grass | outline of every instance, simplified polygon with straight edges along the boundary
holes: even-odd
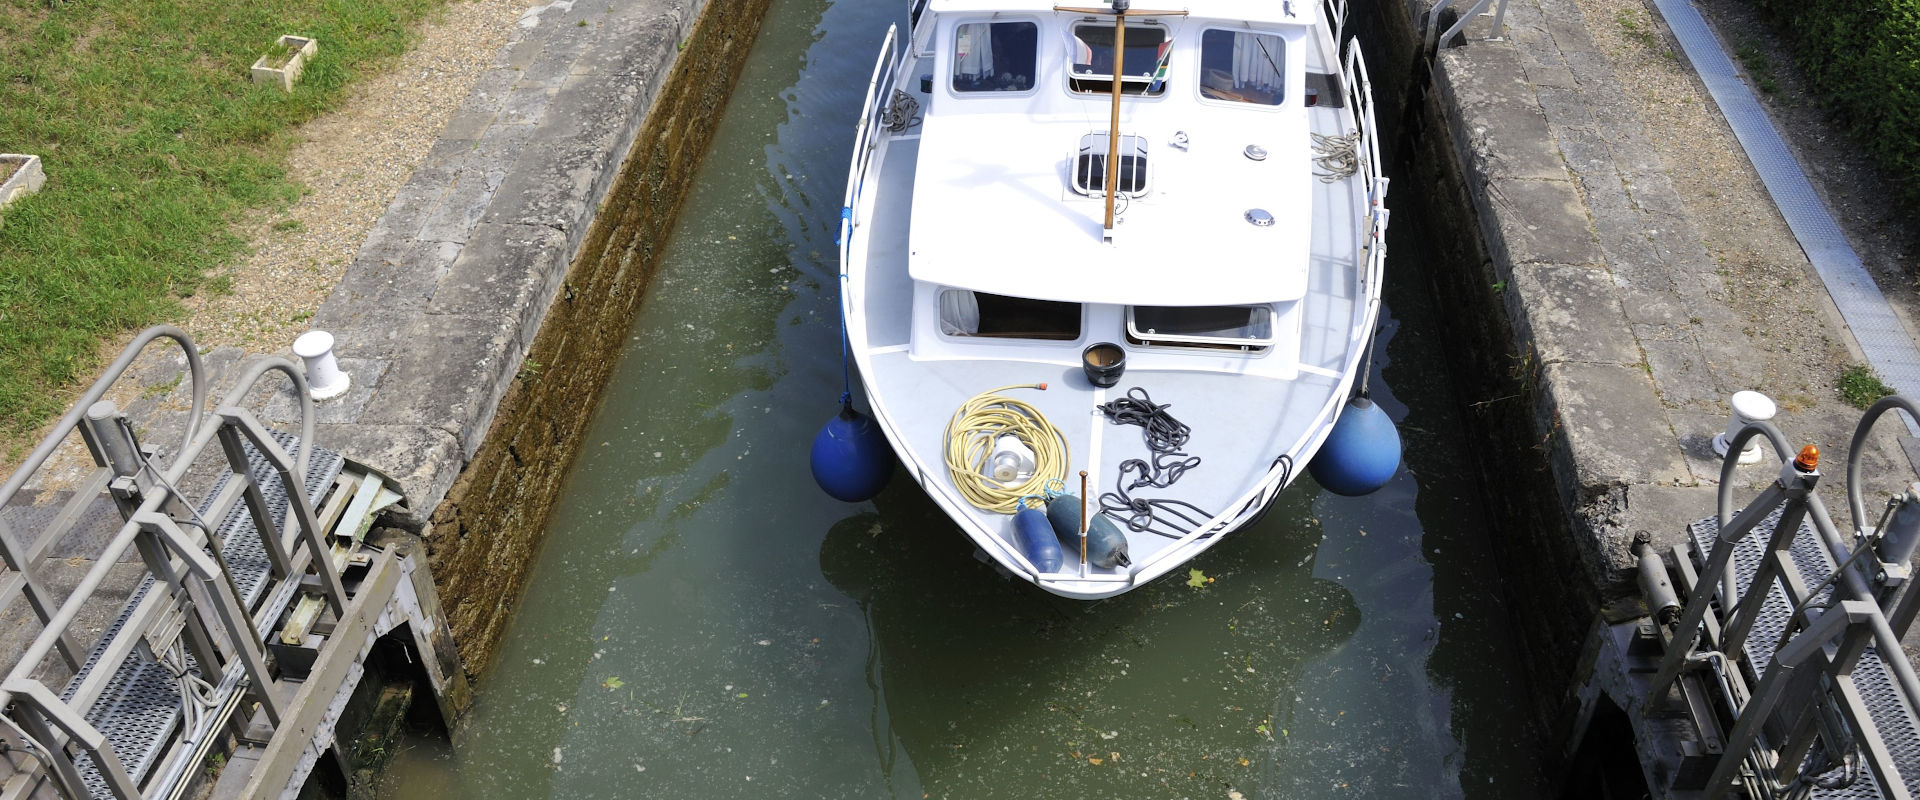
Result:
[[[0,184],[4,184],[18,169],[18,163],[11,161],[0,161]]]
[[[262,210],[285,207],[300,191],[287,177],[283,160],[294,143],[288,129],[337,105],[356,76],[384,65],[408,46],[411,26],[445,0],[63,0],[0,0],[0,149],[39,154],[49,181],[42,191],[9,207],[0,234],[0,437],[29,432],[64,407],[75,386],[96,368],[103,341],[177,313],[178,299],[208,288],[208,275],[244,250],[234,223]],[[316,37],[323,46],[293,93],[249,83],[249,66],[285,32]]]
[[[1851,365],[1843,371],[1836,384],[1843,400],[1856,408],[1865,409],[1881,398],[1894,393],[1893,389],[1885,384],[1870,367],[1863,365]]]
[[[1781,88],[1774,74],[1774,68],[1767,56],[1754,42],[1741,42],[1735,49],[1735,55],[1753,82],[1754,86],[1767,95],[1776,95]]]
[[[266,56],[266,66],[277,69],[285,66],[300,49],[286,42],[277,42],[269,46]]]
[[[1665,46],[1651,19],[1642,9],[1620,9],[1616,15],[1616,22],[1619,26],[1623,36],[1637,43],[1648,51],[1677,62],[1678,56],[1672,49]]]

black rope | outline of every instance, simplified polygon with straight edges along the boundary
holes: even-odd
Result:
[[[1270,471],[1275,468],[1281,468],[1281,476],[1272,493],[1262,497],[1256,497],[1250,500],[1248,506],[1242,509],[1243,514],[1258,504],[1258,512],[1240,527],[1245,529],[1257,526],[1264,518],[1272,506],[1273,501],[1290,483],[1294,467],[1291,455],[1283,454],[1275,459],[1270,466]]]
[[[1158,405],[1153,403],[1148,393],[1143,388],[1131,387],[1125,396],[1095,407],[1115,424],[1142,426],[1145,442],[1150,450],[1157,454],[1169,454],[1179,450],[1189,440],[1190,428],[1164,411],[1171,405]]]
[[[1170,405],[1155,404],[1144,389],[1132,386],[1125,396],[1095,407],[1114,424],[1141,426],[1152,460],[1130,459],[1121,463],[1115,491],[1104,493],[1099,497],[1101,512],[1125,523],[1132,531],[1153,533],[1168,538],[1180,538],[1213,517],[1212,513],[1184,501],[1167,498],[1136,498],[1131,493],[1140,488],[1168,489],[1188,471],[1201,465],[1203,459],[1180,451],[1190,438],[1190,427],[1165,412]]]

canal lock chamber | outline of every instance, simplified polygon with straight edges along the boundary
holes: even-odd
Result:
[[[674,762],[675,753],[779,752],[761,773],[815,786],[822,773],[788,773],[806,752],[730,731],[684,706],[696,693],[657,692],[719,666],[795,689],[799,677],[758,662],[778,644],[807,652],[824,639],[835,643],[802,659],[829,688],[806,712],[863,704],[876,724],[836,718],[824,741],[864,726],[875,743],[867,760],[829,759],[844,784],[878,790],[986,788],[967,747],[996,739],[1038,748],[1055,739],[1079,767],[1109,766],[1105,742],[1133,735],[1118,721],[1104,731],[1090,716],[1156,716],[1189,739],[1208,721],[1140,700],[1131,710],[1044,699],[998,710],[937,702],[953,672],[915,654],[960,645],[983,654],[993,687],[1013,692],[1012,673],[1086,672],[1099,685],[1133,683],[1140,652],[1174,646],[1213,656],[1216,641],[1175,633],[1183,628],[1249,633],[1301,645],[1238,675],[1284,674],[1254,691],[1264,709],[1228,704],[1257,747],[1211,736],[1183,750],[1171,732],[1147,779],[1181,761],[1239,769],[1186,780],[1303,793],[1335,786],[1382,798],[1446,775],[1436,796],[1537,797],[1570,763],[1534,742],[1568,743],[1563,712],[1580,641],[1610,588],[1594,586],[1560,535],[1568,527],[1524,404],[1470,404],[1523,391],[1503,306],[1486,292],[1490,269],[1426,74],[1408,8],[1389,2],[1355,4],[1349,29],[1364,39],[1394,156],[1385,353],[1377,383],[1414,385],[1416,399],[1381,398],[1408,431],[1408,473],[1375,498],[1348,501],[1284,493],[1263,529],[1247,531],[1238,550],[1193,565],[1215,581],[1199,589],[1172,581],[1117,611],[1034,599],[967,561],[942,520],[904,479],[855,513],[816,498],[792,458],[837,394],[832,224],[858,86],[891,5],[778,0],[736,83],[716,68],[695,105],[717,111],[727,82],[734,95],[706,166],[667,136],[633,158],[618,183],[673,207],[670,175],[694,176],[685,217],[634,219],[644,202],[597,223],[588,248],[612,268],[575,287],[602,287],[620,302],[599,306],[565,295],[532,350],[548,372],[520,385],[435,526],[455,533],[435,563],[464,652],[489,669],[458,749],[417,739],[388,778],[392,796],[547,796],[655,781],[662,794],[725,785],[716,768]],[[1374,739],[1324,731],[1321,740],[1287,718],[1405,732],[1405,715],[1466,757],[1401,753],[1398,765],[1336,763]],[[1430,645],[1409,650],[1351,638],[1377,618]],[[1383,677],[1316,699],[1313,685],[1364,665]],[[768,730],[809,737],[800,708],[763,712]],[[1402,690],[1403,672],[1421,673],[1425,711],[1383,700]],[[956,619],[922,620],[925,586],[949,594]],[[740,683],[701,687],[742,707],[763,694]],[[502,768],[505,789],[482,789],[461,771]],[[1234,578],[1270,587],[1210,605]],[[760,591],[710,591],[707,582],[764,581]],[[1425,593],[1407,596],[1383,586],[1411,573]],[[1367,557],[1337,557],[1396,537],[1405,541]],[[1145,672],[1181,684],[1194,677],[1159,664]],[[1002,717],[1001,737],[960,720]],[[621,756],[575,738],[583,724]],[[815,616],[774,609],[811,597]],[[599,408],[574,424],[549,410]],[[555,364],[585,364],[573,378],[553,374]],[[623,628],[613,620],[681,613]],[[718,551],[689,551],[701,538],[725,543]],[[724,632],[743,645],[702,645]],[[721,465],[758,456],[771,466]],[[859,679],[821,676],[832,665]],[[1402,326],[1433,336],[1395,337]],[[1289,589],[1300,608],[1276,602]]]

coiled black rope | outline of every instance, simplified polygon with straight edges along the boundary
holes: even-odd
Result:
[[[1187,443],[1191,428],[1165,412],[1171,404],[1161,405],[1154,404],[1149,394],[1141,387],[1131,387],[1125,396],[1095,407],[1115,424],[1142,426],[1145,443],[1155,454],[1170,454],[1179,450]]]
[[[1116,491],[1103,493],[1099,499],[1101,512],[1124,522],[1132,531],[1153,533],[1168,538],[1181,538],[1215,515],[1192,504],[1175,499],[1134,497],[1132,493],[1140,488],[1168,489],[1190,470],[1201,465],[1203,459],[1180,451],[1190,437],[1191,428],[1165,411],[1170,405],[1155,404],[1144,389],[1132,386],[1125,396],[1096,407],[1111,423],[1142,426],[1144,442],[1152,453],[1152,460],[1130,459],[1120,463]]]

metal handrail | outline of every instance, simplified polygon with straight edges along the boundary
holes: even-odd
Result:
[[[135,361],[147,344],[162,337],[174,340],[186,354],[191,381],[192,403],[188,422],[179,452],[183,452],[194,439],[205,404],[208,377],[198,351],[188,334],[172,325],[158,325],[141,332],[89,388],[4,484],[0,484],[0,508],[10,504],[27,481],[78,426],[87,409],[101,399]]]
[[[1349,107],[1353,109],[1362,163],[1360,167],[1366,178],[1367,225],[1355,243],[1355,253],[1368,252],[1370,262],[1361,269],[1362,286],[1377,285],[1384,263],[1384,237],[1389,213],[1384,204],[1390,179],[1385,175],[1379,152],[1378,131],[1368,69],[1356,39],[1348,42],[1343,62],[1342,75]]]
[[[843,278],[847,275],[850,244],[853,230],[858,224],[857,214],[875,145],[874,140],[878,135],[881,115],[878,111],[890,97],[896,79],[898,55],[897,24],[890,27],[877,56],[861,114],[856,125],[855,140],[841,216],[840,240],[841,246],[840,274]]]
[[[1902,395],[1894,394],[1882,398],[1869,407],[1864,413],[1850,442],[1846,476],[1849,507],[1856,530],[1860,529],[1867,519],[1860,476],[1861,454],[1866,450],[1866,442],[1879,418],[1888,411],[1898,409],[1904,412],[1912,422],[1920,423],[1920,407]]]
[[[1436,36],[1441,13],[1453,5],[1454,0],[1439,0],[1428,12],[1424,28],[1425,33],[1424,48],[1425,52],[1436,53],[1445,44],[1461,33],[1474,18],[1484,13],[1490,5],[1496,7],[1495,18],[1489,40],[1498,39],[1503,29],[1507,0],[1475,0],[1467,10],[1461,14],[1458,20],[1442,34]]]
[[[221,685],[255,698],[276,724],[281,712],[265,667],[263,638],[217,552],[216,532],[197,525],[190,535],[164,511],[177,502],[189,502],[175,487],[193,463],[216,438],[228,443],[228,465],[239,481],[254,481],[238,443],[243,440],[270,461],[289,499],[286,525],[276,526],[253,485],[238,499],[252,507],[261,543],[284,578],[312,570],[335,613],[344,612],[346,596],[303,485],[314,447],[313,403],[302,371],[284,358],[264,358],[248,363],[215,414],[217,424],[202,425],[209,379],[190,336],[172,326],[157,326],[140,333],[0,490],[0,505],[11,499],[78,425],[87,407],[98,401],[127,370],[147,343],[162,337],[173,339],[187,352],[193,402],[182,445],[162,469],[142,460],[138,475],[152,474],[152,484],[142,484],[137,507],[123,509],[127,519],[57,611],[40,614],[45,627],[0,684],[0,707],[10,707],[14,723],[51,759],[46,766],[62,790],[75,798],[87,796],[65,746],[70,741],[91,758],[116,798],[139,797],[137,786],[102,734],[85,720],[86,714],[125,655],[143,640],[150,625],[127,624],[95,647],[122,658],[104,659],[79,681],[71,701],[61,699],[32,675],[51,652],[60,648],[77,674],[79,667],[66,633],[83,606],[100,588],[128,550],[139,544],[148,571],[157,581],[143,617],[182,612],[179,603],[164,598],[187,596],[192,609],[180,631],[205,670],[222,675]],[[288,454],[240,403],[269,372],[280,372],[292,381],[301,406],[300,443],[295,454]],[[41,611],[30,564],[8,560],[27,579],[23,590]],[[308,552],[295,559],[287,553],[302,539]],[[199,728],[225,723],[212,717],[201,720]],[[18,555],[9,536],[1,538],[12,556]],[[211,731],[195,729],[182,734],[202,737]],[[165,773],[177,776],[181,771],[170,765]],[[201,548],[216,547],[211,556]]]
[[[1348,0],[1323,0],[1322,4],[1332,36],[1332,40],[1337,47],[1341,40],[1345,19],[1347,14]]]
[[[131,366],[148,344],[163,337],[173,340],[184,351],[192,380],[190,417],[183,435],[181,451],[194,439],[205,403],[207,387],[206,371],[197,349],[184,331],[169,325],[158,325],[143,331],[133,339],[27,457],[0,488],[0,509],[10,505],[30,477],[39,470],[72,432],[78,428],[88,408],[102,399],[107,391]],[[24,552],[7,524],[0,521],[0,558],[23,579],[22,594],[44,627],[50,622],[49,595],[32,571],[29,554]],[[57,644],[70,669],[77,670],[83,660],[72,641],[63,636]],[[50,542],[37,542],[31,551],[44,552]],[[0,608],[11,603],[11,596],[0,598]]]
[[[1869,767],[1889,797],[1908,797],[1906,786],[1852,686],[1850,672],[1869,640],[1877,650],[1907,715],[1920,720],[1920,681],[1900,644],[1899,636],[1857,564],[1856,553],[1844,544],[1815,487],[1821,474],[1793,463],[1790,442],[1778,428],[1765,421],[1748,424],[1733,437],[1723,460],[1716,505],[1717,539],[1683,612],[1650,688],[1649,698],[1663,698],[1685,668],[1696,661],[1695,647],[1706,632],[1702,624],[1717,599],[1721,609],[1715,651],[1732,662],[1747,660],[1743,644],[1776,581],[1785,588],[1795,614],[1769,665],[1750,664],[1756,674],[1764,674],[1759,691],[1736,711],[1737,723],[1726,757],[1709,782],[1705,796],[1716,797],[1730,785],[1736,769],[1787,685],[1783,675],[1844,633],[1846,640],[1823,667],[1831,680],[1825,690],[1863,739]],[[1750,440],[1763,436],[1783,463],[1777,480],[1737,514],[1731,502],[1739,456]],[[1782,554],[1791,544],[1803,521],[1810,524],[1834,570],[1809,590]],[[1777,510],[1780,514],[1765,558],[1742,596],[1735,576],[1732,555],[1736,545]],[[1868,412],[1857,428],[1848,464],[1849,495],[1858,521],[1863,505],[1858,499],[1858,458],[1873,422],[1886,410],[1897,407],[1913,413],[1913,403],[1891,397]],[[1816,616],[1807,603],[1831,585],[1832,607]],[[1846,624],[1833,615],[1845,608]],[[1806,753],[1789,747],[1797,760]],[[1803,745],[1811,742],[1810,732],[1800,738]],[[1856,547],[1870,547],[1865,538]]]

